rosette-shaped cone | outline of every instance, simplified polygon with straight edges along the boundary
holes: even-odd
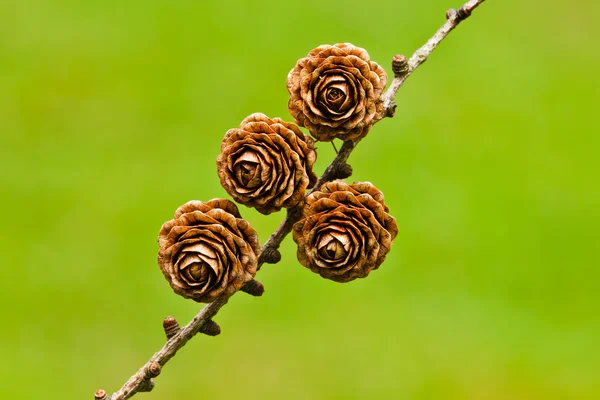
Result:
[[[238,203],[255,208],[264,215],[278,211],[282,208],[293,208],[304,199],[306,189],[314,184],[317,178],[312,169],[316,159],[313,139],[303,133],[295,124],[286,122],[278,118],[268,118],[265,114],[255,113],[244,119],[239,128],[228,130],[221,144],[221,153],[217,159],[217,169],[221,184],[224,188]]]
[[[178,208],[173,219],[165,223],[161,228],[158,239],[159,244],[158,263],[165,277],[175,292],[184,297],[200,302],[211,302],[222,294],[231,294],[238,290],[255,276],[257,268],[257,260],[261,250],[256,231],[240,215],[236,205],[231,201],[223,199],[214,199],[207,202],[191,201]]]
[[[328,183],[307,197],[304,207],[302,219],[293,226],[293,239],[298,244],[297,256],[300,263],[325,278],[338,282],[346,282],[359,278],[363,278],[382,264],[398,231],[395,219],[388,214],[388,209],[383,200],[383,194],[369,182],[360,182],[349,185],[340,180]]]
[[[298,124],[307,128],[314,137],[321,141],[330,141],[336,138],[346,141],[364,137],[383,110],[382,92],[387,82],[387,76],[383,68],[369,58],[367,51],[348,43],[332,45],[322,45],[311,51],[307,57],[300,59],[287,77],[287,88],[290,95],[288,109]]]

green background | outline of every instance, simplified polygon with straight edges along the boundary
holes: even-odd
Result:
[[[379,123],[351,156],[355,180],[369,180],[382,190],[401,230],[387,259],[369,278],[342,285],[326,281],[297,264],[291,237],[282,246],[283,261],[258,273],[267,290],[263,298],[236,295],[216,318],[224,331],[218,338],[196,337],[164,369],[148,399],[600,399],[599,236],[600,209],[598,112],[600,56],[597,32],[598,1],[581,1],[561,6],[543,2],[489,0],[450,35],[399,92],[397,117]],[[227,197],[217,178],[215,160],[223,134],[254,111],[288,119],[285,77],[298,59],[322,43],[350,42],[364,48],[388,70],[394,53],[412,54],[443,23],[446,9],[459,6],[460,1],[346,1],[258,2],[25,0],[0,2],[0,192],[2,277],[0,291],[2,310],[0,390],[1,399],[90,399],[98,387],[113,393],[164,343],[161,320],[171,314],[185,324],[202,306],[174,295],[156,265],[158,229],[187,200]],[[284,216],[282,212],[265,217],[242,206],[241,213],[257,229],[263,243]],[[318,174],[335,154],[329,144],[319,144]]]

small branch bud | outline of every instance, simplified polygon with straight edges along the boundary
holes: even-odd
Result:
[[[200,329],[200,332],[206,335],[211,336],[216,336],[220,334],[221,333],[221,329],[219,325],[215,322],[211,320],[209,320],[204,323]]]
[[[472,9],[468,7],[463,6],[458,9],[449,9],[446,14],[446,19],[451,19],[455,18],[457,23],[467,18],[471,15],[472,11]]]
[[[146,372],[147,377],[152,378],[154,378],[158,376],[161,372],[161,365],[155,362],[151,362],[147,367]]]
[[[267,248],[262,254],[262,260],[266,263],[271,264],[275,264],[277,263],[281,260],[281,256],[280,251],[274,248]]]
[[[340,164],[336,165],[333,171],[333,179],[343,179],[347,178],[351,176],[353,172],[353,170],[352,166],[346,163],[342,163],[344,164]]]
[[[175,318],[170,316],[169,316],[165,318],[163,322],[163,326],[167,339],[170,339],[178,334],[181,330],[179,324]]]
[[[389,106],[386,111],[386,116],[390,118],[395,116],[397,105],[394,101],[391,101]]]
[[[139,392],[149,392],[153,390],[155,384],[154,383],[153,379],[148,378],[148,379],[143,380],[139,388]]]
[[[264,288],[263,284],[256,280],[251,280],[244,285],[241,290],[246,293],[250,294],[250,295],[258,297],[262,296],[264,292]]]
[[[404,75],[408,72],[408,62],[407,58],[403,55],[398,54],[394,56],[392,63],[392,70],[393,72],[395,77],[400,77]]]
[[[472,9],[467,7],[465,7],[463,6],[457,10],[457,17],[459,21],[461,21],[465,19],[471,15]]]
[[[102,389],[98,389],[95,393],[95,400],[110,400],[106,391]]]

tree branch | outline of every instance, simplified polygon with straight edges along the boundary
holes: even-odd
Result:
[[[399,62],[398,68],[394,68],[394,72],[395,76],[384,96],[384,102],[383,106],[387,113],[385,116],[393,116],[395,108],[394,99],[398,91],[407,79],[421,64],[425,62],[442,40],[455,28],[464,20],[470,16],[473,10],[486,0],[470,0],[458,9],[452,9],[448,10],[446,15],[447,19],[446,23],[420,48],[407,60],[402,56],[396,56],[403,58],[394,60]]]
[[[174,319],[170,318],[168,322],[172,325],[168,329],[165,320],[165,329],[169,337],[165,345],[116,392],[111,397],[103,390],[98,390],[95,396],[96,400],[123,400],[128,399],[139,392],[152,390],[154,384],[152,379],[158,375],[162,367],[193,337],[200,332],[213,335],[219,332],[218,325],[214,324],[211,320],[228,301],[231,295],[219,297],[207,305],[185,326],[179,330],[177,326],[173,327]],[[386,116],[393,116],[395,107],[394,98],[406,79],[425,61],[441,41],[462,21],[467,18],[476,7],[485,0],[470,0],[457,10],[452,9],[447,12],[447,22],[419,49],[407,60],[402,56],[395,56],[393,64],[394,78],[390,86],[384,95],[384,111],[382,118]],[[301,217],[301,208],[297,207],[288,210],[286,217],[264,245],[258,261],[258,269],[265,263],[277,263],[281,257],[278,251],[280,244],[291,231],[293,226]],[[361,139],[345,142],[336,157],[325,170],[309,193],[313,192],[327,182],[337,179],[348,178],[353,171],[346,161]],[[249,281],[243,290],[254,295],[262,295],[262,285],[255,281]],[[212,329],[202,329],[206,325],[210,325]]]

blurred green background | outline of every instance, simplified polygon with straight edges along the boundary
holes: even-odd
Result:
[[[282,247],[283,262],[265,267],[258,276],[268,290],[262,299],[236,295],[216,318],[224,331],[218,338],[196,337],[165,368],[148,399],[600,399],[599,237],[600,209],[598,112],[600,57],[597,32],[598,1],[581,1],[560,7],[541,2],[489,0],[450,36],[399,92],[397,116],[377,125],[351,156],[355,180],[369,180],[382,190],[401,231],[385,264],[368,278],[343,285],[321,279],[295,262],[295,247],[290,237]],[[161,320],[171,314],[185,324],[202,306],[174,295],[156,265],[158,229],[187,200],[227,197],[216,176],[215,161],[224,132],[255,111],[289,120],[285,77],[297,60],[319,44],[348,41],[365,48],[387,71],[394,53],[412,54],[444,21],[445,11],[461,1],[350,1],[256,2],[23,0],[0,2],[0,191],[2,275],[0,293],[2,308],[0,399],[90,399],[98,387],[113,393],[164,343]],[[264,216],[242,206],[241,211],[265,241],[283,217],[283,213]],[[317,172],[321,172],[334,155],[331,145],[320,144]]]

